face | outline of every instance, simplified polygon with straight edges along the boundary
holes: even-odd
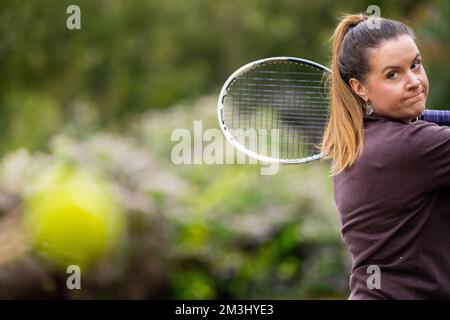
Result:
[[[369,56],[370,70],[365,83],[361,83],[355,79],[350,79],[350,84],[355,92],[366,101],[370,103],[376,113],[392,118],[398,119],[407,123],[421,114],[424,110],[429,87],[426,73],[421,63],[421,58],[420,53],[413,39],[407,35],[403,35],[386,41],[384,41],[379,48],[370,49]]]

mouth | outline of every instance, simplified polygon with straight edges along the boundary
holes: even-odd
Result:
[[[424,93],[424,90],[422,90],[417,93],[409,97],[405,98],[405,100],[409,100],[417,97],[421,94]]]
[[[425,92],[426,91],[422,90],[417,93],[411,96],[405,98],[404,102],[413,103],[414,103],[415,100],[419,100],[418,101],[422,100],[422,96],[421,95],[423,94],[425,98]]]

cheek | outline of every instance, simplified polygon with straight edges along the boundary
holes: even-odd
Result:
[[[402,98],[402,90],[398,86],[393,84],[387,85],[383,83],[378,83],[377,85],[373,86],[370,90],[372,98],[371,99],[372,102],[380,107],[389,106],[393,104],[397,104]]]
[[[420,81],[425,90],[425,94],[426,98],[428,96],[429,88],[429,84],[426,72],[425,71],[424,69],[421,76],[421,80]]]

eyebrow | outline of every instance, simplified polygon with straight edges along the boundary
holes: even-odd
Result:
[[[398,66],[387,66],[383,68],[382,73],[383,73],[388,69],[400,69],[400,67]],[[414,58],[413,60],[412,58],[412,62],[414,61],[422,55],[419,53],[417,53],[415,57]]]

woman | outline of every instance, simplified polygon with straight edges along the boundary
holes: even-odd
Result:
[[[347,15],[338,25],[334,34],[330,104],[330,119],[324,134],[322,150],[326,158],[332,159],[332,170],[335,200],[341,218],[343,239],[352,254],[353,262],[350,283],[351,293],[349,299],[407,299],[450,298],[450,129],[422,121],[414,121],[424,110],[429,87],[427,78],[412,30],[400,22],[380,18],[373,22],[365,15]]]

